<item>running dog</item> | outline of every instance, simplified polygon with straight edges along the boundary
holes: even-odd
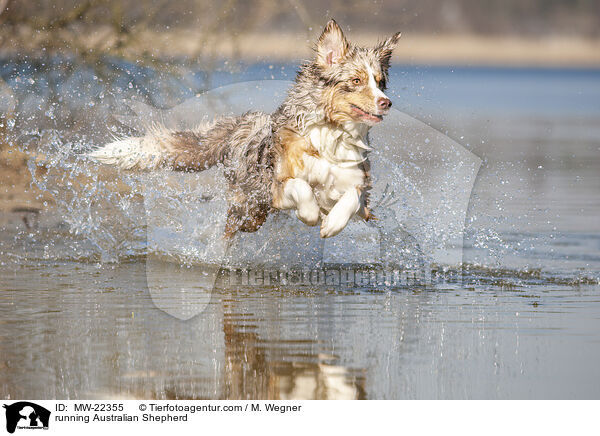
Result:
[[[401,35],[397,33],[372,48],[359,47],[348,42],[337,23],[330,19],[316,43],[316,57],[301,66],[295,80],[284,101],[274,113],[250,112],[234,117],[223,117],[189,131],[176,131],[165,129],[151,129],[142,137],[131,137],[115,141],[92,152],[89,156],[103,163],[117,165],[125,169],[150,170],[160,168],[192,172],[201,171],[222,163],[227,183],[228,214],[225,231],[225,238],[232,238],[238,231],[253,232],[259,229],[273,210],[295,210],[297,216],[305,225],[314,226],[321,222],[320,235],[325,238],[337,235],[355,215],[367,221],[374,218],[369,208],[370,175],[368,131],[389,112],[392,102],[385,94],[392,53]]]

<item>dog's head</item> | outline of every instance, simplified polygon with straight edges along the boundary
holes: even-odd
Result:
[[[355,46],[347,41],[341,29],[334,20],[329,20],[318,40],[316,48],[316,58],[312,65],[315,77],[324,87],[319,104],[323,109],[328,120],[336,124],[341,124],[349,121],[365,124],[371,126],[379,123],[389,111],[392,104],[390,99],[384,93],[388,79],[388,73],[392,52],[400,37],[400,33],[396,33],[372,48],[366,48]]]

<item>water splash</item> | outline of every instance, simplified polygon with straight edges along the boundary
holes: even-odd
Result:
[[[254,234],[242,234],[227,248],[220,237],[226,205],[220,189],[224,182],[218,169],[200,174],[182,174],[163,172],[136,174],[101,166],[86,158],[84,154],[98,144],[93,126],[84,134],[56,129],[20,129],[17,139],[26,151],[36,147],[36,155],[28,164],[34,183],[43,193],[52,195],[57,206],[57,213],[64,225],[41,257],[114,262],[150,255],[187,265],[204,264],[227,266],[233,268],[242,266],[283,267],[341,264],[381,265],[395,263],[409,268],[432,264],[454,269],[463,263],[463,245],[466,240],[468,250],[481,250],[500,267],[506,257],[516,254],[514,245],[495,229],[501,216],[502,203],[498,203],[499,215],[492,225],[474,230],[468,226],[465,240],[465,224],[478,219],[477,215],[467,215],[471,192],[480,162],[478,158],[447,136],[403,113],[395,111],[381,125],[372,130],[371,139],[376,151],[371,154],[374,187],[372,199],[375,212],[379,219],[376,226],[354,221],[336,238],[320,241],[317,229],[304,227],[293,215],[283,212],[272,215],[261,230]],[[114,116],[121,124],[110,124],[108,130],[116,133],[138,131],[145,125],[157,122],[176,128],[189,128],[218,114],[235,113],[258,109],[273,111],[290,83],[279,81],[238,83],[209,92],[164,111],[136,100],[129,100]],[[56,118],[59,105],[45,111],[45,117]],[[481,265],[495,264],[486,260]]]
[[[287,266],[329,263],[352,264],[400,263],[413,266],[431,262],[458,265],[462,260],[462,241],[466,211],[479,160],[451,139],[405,114],[394,110],[381,128],[373,129],[372,141],[377,151],[371,155],[374,187],[372,196],[375,213],[380,216],[377,225],[355,222],[338,237],[325,241],[319,240],[317,229],[305,227],[287,213],[275,213],[256,234],[242,234],[227,248],[220,237],[220,230],[224,223],[225,200],[220,193],[224,182],[218,170],[193,175],[158,172],[153,174],[133,174],[99,166],[81,154],[92,147],[84,141],[62,141],[57,132],[45,130],[42,151],[47,157],[42,166],[48,170],[39,175],[39,162],[31,162],[30,171],[38,187],[54,196],[61,214],[74,235],[83,236],[98,250],[102,261],[149,253],[191,263],[228,264],[234,266],[257,264]],[[130,115],[117,115],[120,121],[132,128],[159,122],[173,128],[189,128],[218,114],[241,113],[250,109],[272,111],[290,84],[278,81],[238,83],[214,90],[163,112],[134,100],[129,103]],[[361,250],[350,249],[356,239],[363,241]],[[144,244],[144,232],[149,237]]]

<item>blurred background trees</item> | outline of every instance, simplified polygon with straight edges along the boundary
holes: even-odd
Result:
[[[251,26],[266,31],[300,31],[310,26],[321,25],[325,15],[332,16],[349,26],[363,30],[392,31],[400,26],[405,31],[422,33],[467,32],[482,34],[546,35],[551,34],[598,36],[600,31],[600,2],[593,0],[384,0],[364,1],[320,0],[247,0],[180,0],[176,1],[156,0],[0,0],[3,24],[12,26],[25,24],[35,29],[55,30],[64,29],[75,23],[81,25],[108,26],[121,35],[126,35],[137,27],[149,26],[157,30],[176,27],[203,27],[213,32],[243,32]]]

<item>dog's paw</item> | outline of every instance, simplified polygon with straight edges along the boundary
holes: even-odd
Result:
[[[313,208],[305,208],[296,210],[296,214],[297,218],[305,224],[309,226],[314,226],[318,223],[320,216],[320,211],[318,206]]]
[[[336,216],[335,211],[333,211],[323,219],[320,231],[321,238],[326,238],[335,236],[341,232],[348,221]]]

